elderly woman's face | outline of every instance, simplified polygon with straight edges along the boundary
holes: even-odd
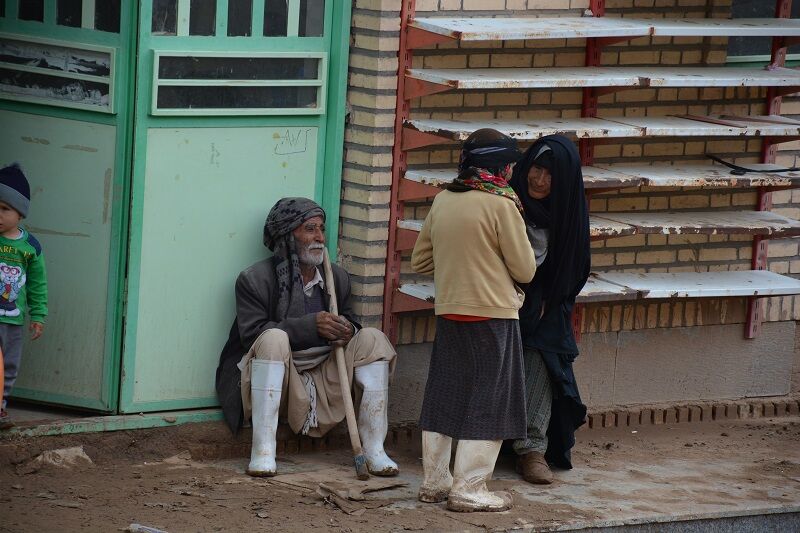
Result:
[[[541,199],[545,198],[550,194],[551,188],[551,174],[547,169],[533,165],[530,169],[527,176],[528,190],[528,194],[535,199]]]

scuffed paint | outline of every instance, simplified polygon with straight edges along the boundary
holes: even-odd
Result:
[[[21,140],[28,143],[45,145],[49,145],[50,141],[46,139],[42,138],[38,138],[26,136],[21,136]]]
[[[97,148],[79,145],[69,144],[71,145],[66,145],[62,146],[62,148],[67,149],[87,152],[94,153],[98,151],[98,149]]]

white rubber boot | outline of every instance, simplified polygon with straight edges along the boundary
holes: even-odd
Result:
[[[388,429],[387,411],[388,400],[389,366],[388,361],[377,361],[354,369],[355,381],[364,389],[358,415],[358,429],[367,463],[368,470],[371,474],[379,476],[393,476],[399,473],[398,465],[388,457],[384,450],[383,445]]]
[[[510,509],[512,505],[512,496],[506,492],[491,492],[487,489],[486,481],[491,478],[502,441],[460,440],[458,444],[455,458],[453,486],[448,496],[447,508],[452,511],[460,512],[493,511],[504,511]]]
[[[284,362],[254,359],[251,363],[252,440],[251,459],[246,474],[256,477],[267,477],[276,475],[276,434],[283,381],[285,371]]]
[[[418,494],[418,499],[423,502],[430,503],[438,503],[446,500],[453,484],[453,478],[449,470],[452,442],[452,438],[442,434],[434,432],[422,431],[422,454],[424,474],[424,479]]]

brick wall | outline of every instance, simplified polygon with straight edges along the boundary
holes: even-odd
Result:
[[[350,118],[346,134],[346,153],[342,197],[341,262],[353,274],[356,310],[367,325],[381,324],[384,264],[388,231],[389,189],[391,173],[400,0],[356,0],[354,4],[349,92]],[[593,270],[654,272],[749,270],[752,239],[745,235],[640,235],[593,242]],[[580,89],[446,92],[413,101],[412,118],[494,119],[536,117],[578,117],[581,109]],[[584,61],[584,39],[448,44],[414,52],[414,68],[429,68],[582,66]],[[600,98],[599,117],[716,113],[749,114],[763,113],[766,90],[757,88],[718,89],[714,88],[624,90]],[[734,299],[587,305],[582,330],[588,332],[683,326],[742,323],[746,320],[746,299]],[[706,151],[740,163],[757,162],[760,141],[756,139],[628,139],[595,145],[595,161],[605,163],[704,163]],[[639,188],[592,195],[590,211],[752,209],[757,205],[755,189]],[[727,42],[726,38],[640,38],[604,49],[602,65],[648,66],[653,65],[717,66],[725,63]],[[416,0],[419,16],[459,16],[509,14],[517,10],[529,16],[580,15],[588,6],[588,0]],[[607,15],[631,17],[728,17],[730,0],[606,0]],[[457,145],[441,145],[408,153],[409,166],[453,168],[459,155]],[[770,269],[783,274],[800,274],[797,240],[785,239],[770,242]],[[426,342],[433,339],[434,321],[430,312],[405,316],[400,323],[400,343]],[[800,319],[800,298],[771,298],[765,307],[767,320]],[[775,212],[800,219],[800,190],[774,192]],[[779,164],[794,164],[800,147],[800,141],[782,146]],[[406,218],[425,218],[428,202],[407,204]],[[800,99],[787,99],[782,112],[800,114]],[[414,280],[407,258],[403,266],[403,280]]]

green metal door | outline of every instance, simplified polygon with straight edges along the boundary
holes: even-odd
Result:
[[[0,2],[0,166],[18,161],[30,180],[32,195],[30,217],[22,222],[42,242],[48,272],[50,313],[43,338],[33,342],[26,339],[20,374],[12,396],[109,412],[117,408],[121,336],[121,300],[130,137],[129,88],[135,10],[130,2],[121,11],[121,1],[7,0]]]
[[[233,283],[239,271],[266,255],[260,236],[267,210],[281,196],[310,196],[323,204],[329,214],[329,227],[337,228],[350,5],[332,0],[157,0],[140,2],[130,252],[120,411],[133,412],[215,406],[214,370],[234,314]]]

